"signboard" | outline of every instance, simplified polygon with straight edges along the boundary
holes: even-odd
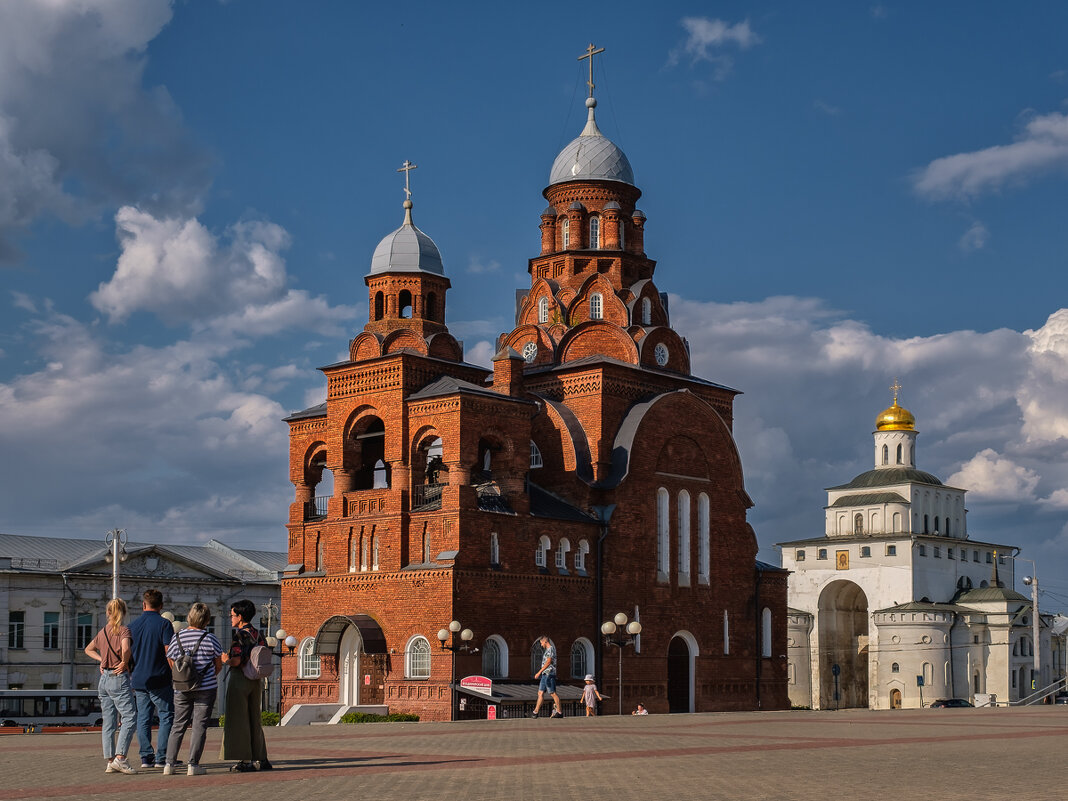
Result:
[[[918,687],[923,687],[925,684],[924,675],[916,675],[916,682]]]
[[[365,674],[364,677],[364,682],[363,682],[365,686],[369,686],[371,682],[371,678],[370,674]]]
[[[838,550],[836,553],[836,570],[845,570],[849,569],[849,550]]]
[[[487,705],[487,720],[493,720],[497,719],[497,705]]]
[[[460,687],[487,695],[492,695],[492,680],[484,676],[473,675],[461,679],[460,683]]]

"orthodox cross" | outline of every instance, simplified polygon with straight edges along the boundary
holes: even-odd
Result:
[[[895,378],[894,382],[889,388],[892,390],[895,404],[897,403],[898,395],[899,392],[902,387],[899,382],[897,378]]]
[[[595,85],[593,81],[593,56],[600,53],[604,52],[605,48],[601,48],[595,49],[594,45],[590,43],[585,54],[577,58],[580,60],[589,59],[589,78],[587,82],[589,89],[589,96],[593,98],[593,92]]]
[[[405,173],[405,186],[404,190],[406,194],[407,199],[411,199],[410,182],[409,184],[410,172],[411,170],[417,168],[417,166],[406,159],[402,166],[396,171]]]

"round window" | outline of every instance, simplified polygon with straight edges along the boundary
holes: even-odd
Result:
[[[669,352],[667,346],[662,343],[658,343],[654,350],[654,355],[656,362],[659,366],[664,366],[668,363],[669,357]]]
[[[525,344],[522,351],[522,354],[526,362],[532,363],[537,356],[538,348],[535,342],[532,341]]]

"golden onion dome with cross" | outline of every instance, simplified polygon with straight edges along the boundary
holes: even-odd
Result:
[[[897,395],[902,386],[895,380],[894,384],[890,387],[894,394],[892,405],[880,413],[876,419],[876,430],[883,431],[903,430],[908,431],[915,430],[915,418],[911,412],[898,404]]]

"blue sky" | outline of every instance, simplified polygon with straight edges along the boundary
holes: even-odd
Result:
[[[647,252],[658,261],[657,284],[672,296],[673,325],[691,342],[696,374],[740,388],[735,422],[763,558],[778,561],[771,543],[821,533],[826,488],[871,466],[871,428],[896,376],[920,429],[918,464],[968,492],[972,538],[1017,542],[1040,564],[1050,604],[1068,607],[1068,511],[1068,332],[1065,201],[1068,178],[1068,8],[1060,4],[938,3],[631,3],[552,10],[496,3],[198,2],[155,0],[16,1],[0,5],[0,453],[0,526],[8,533],[95,537],[118,525],[140,540],[185,541],[218,537],[233,544],[283,548],[288,485],[285,414],[321,400],[326,387],[316,367],[338,360],[366,320],[365,275],[374,246],[402,219],[400,162],[411,158],[416,223],[439,244],[451,282],[447,321],[473,361],[487,363],[496,334],[511,329],[515,288],[527,285],[526,260],[537,252],[543,188],[554,156],[582,128],[585,66],[576,60],[590,40],[606,48],[595,73],[600,127],[627,152],[643,195]]]

